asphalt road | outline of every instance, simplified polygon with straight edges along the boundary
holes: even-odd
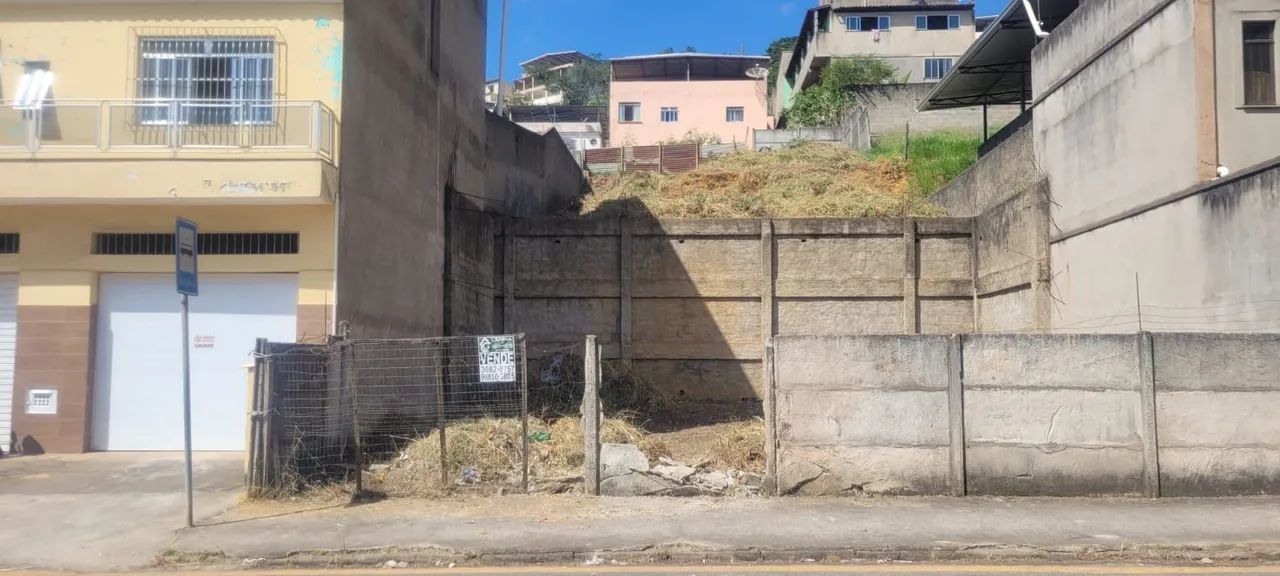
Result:
[[[1040,566],[892,564],[839,566],[825,566],[813,564],[795,565],[768,565],[685,567],[675,566],[552,566],[485,568],[393,569],[384,568],[368,569],[249,571],[219,572],[201,571],[188,573],[192,576],[385,576],[491,576],[602,575],[655,576],[783,576],[791,574],[818,575],[899,576],[963,576],[986,575],[1013,576],[1167,576],[1200,575],[1280,576],[1280,565],[1257,567],[1193,566],[1162,567],[1152,566]],[[189,574],[181,572],[167,572],[166,576]]]

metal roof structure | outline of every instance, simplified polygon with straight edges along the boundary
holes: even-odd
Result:
[[[747,70],[759,67],[767,67],[769,63],[769,56],[712,54],[704,53],[671,53],[615,58],[611,60],[614,81],[645,80],[663,80],[750,79],[747,75]]]
[[[1005,10],[989,25],[978,39],[954,64],[951,71],[936,84],[917,109],[923,111],[975,106],[1019,104],[1031,101],[1031,54],[1039,39],[1025,7],[1030,4],[1044,32],[1051,32],[1079,6],[1081,0],[1011,0]]]
[[[564,51],[544,54],[520,63],[521,68],[529,67],[536,65],[551,68],[568,64],[572,64],[586,60],[591,58],[580,51]]]

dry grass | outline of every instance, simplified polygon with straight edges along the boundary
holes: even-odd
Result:
[[[671,175],[637,172],[593,178],[594,193],[583,199],[580,215],[586,217],[721,218],[793,217],[868,217],[904,215],[931,216],[943,215],[943,211],[927,202],[922,195],[912,192],[906,166],[901,160],[886,157],[871,159],[855,151],[831,145],[806,143],[770,152],[740,152],[707,161],[694,171]]]
[[[518,418],[489,418],[453,424],[446,429],[446,464],[450,482],[456,482],[468,466],[480,472],[480,486],[518,486],[521,476],[522,429]],[[530,440],[530,479],[543,481],[580,477],[584,460],[583,436],[580,418],[566,417],[552,421],[530,418],[529,429],[531,437],[539,437],[541,431],[550,434],[546,441]],[[440,494],[440,457],[438,431],[411,442],[389,467],[371,474],[375,489],[394,495],[427,496]],[[651,458],[669,454],[666,446],[626,418],[607,418],[602,427],[603,442],[636,444]]]
[[[764,445],[765,447],[764,424],[762,420],[750,420],[719,426],[723,429],[717,430],[710,451],[711,458],[708,464],[714,469],[733,469],[764,474],[765,468]]]

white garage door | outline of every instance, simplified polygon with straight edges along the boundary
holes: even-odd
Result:
[[[12,431],[11,427],[16,341],[17,313],[17,275],[9,274],[0,274],[0,449],[6,453],[10,452]]]
[[[176,293],[173,276],[133,275],[103,275],[100,282],[92,440],[93,450],[130,451],[182,450],[183,446],[180,296]],[[194,450],[244,450],[247,407],[246,371],[257,337],[286,342],[296,339],[297,275],[203,275],[200,280],[200,296],[191,298],[192,433]]]

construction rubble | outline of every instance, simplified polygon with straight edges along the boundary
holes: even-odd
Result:
[[[601,477],[601,496],[666,496],[681,497],[716,496],[752,497],[761,495],[764,480],[759,474],[737,470],[716,470],[707,468],[704,463],[687,464],[665,457],[659,457],[656,464],[651,466],[648,458],[638,446],[630,444],[603,444],[600,457]]]

